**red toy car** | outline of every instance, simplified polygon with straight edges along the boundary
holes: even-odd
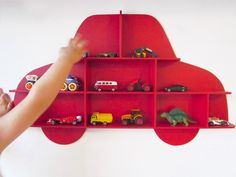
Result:
[[[52,118],[48,119],[47,124],[53,125],[60,124],[69,124],[76,125],[82,121],[82,116],[68,116],[70,117],[56,118]]]

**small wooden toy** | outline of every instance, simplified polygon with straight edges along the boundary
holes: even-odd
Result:
[[[228,121],[221,119],[217,117],[209,117],[208,120],[208,125],[211,126],[229,126],[230,124]]]
[[[145,47],[141,48],[139,48],[135,49],[133,56],[133,57],[140,58],[153,57],[153,58],[157,57],[157,55],[152,49]]]
[[[178,84],[174,85],[173,85],[169,87],[164,88],[165,91],[170,92],[184,92],[188,90],[189,89],[185,86]]]
[[[103,80],[101,81],[96,81],[96,83],[94,85],[95,90],[100,91],[116,91],[117,89],[118,84],[117,81],[107,81]]]
[[[31,89],[35,83],[39,78],[39,76],[35,75],[26,75],[26,77],[25,77],[27,81],[25,85],[25,87],[27,90],[31,90]]]
[[[53,125],[62,124],[69,124],[76,125],[81,122],[82,122],[82,116],[78,115],[79,116],[73,116],[58,118],[52,118],[48,119],[47,124]]]
[[[128,84],[127,89],[129,92],[136,91],[143,91],[147,92],[151,91],[151,85],[147,83],[143,83],[140,79],[136,79],[138,80],[135,80]]]
[[[175,108],[173,109],[169,112],[163,112],[160,116],[160,117],[165,118],[167,119],[169,123],[173,126],[175,126],[179,123],[183,123],[186,127],[187,125],[188,127],[189,123],[198,123],[195,121],[190,119],[188,115],[185,112],[178,108]]]
[[[112,123],[113,119],[113,117],[111,113],[104,113],[94,112],[91,117],[90,119],[90,123],[93,125],[96,125],[98,123],[102,123],[104,125],[108,125],[106,124]]]
[[[134,124],[137,125],[143,125],[144,123],[144,117],[141,113],[140,109],[133,109],[129,112],[131,112],[130,114],[126,114],[121,116],[121,124],[124,125]]]
[[[66,78],[66,80],[63,85],[63,89],[62,87],[61,91],[68,91],[66,90],[72,91],[76,91],[80,89],[81,85],[81,84],[77,78],[70,75]]]
[[[117,53],[100,53],[96,54],[96,57],[117,57],[118,56]]]

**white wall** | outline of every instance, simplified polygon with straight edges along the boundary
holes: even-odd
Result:
[[[53,0],[49,1],[45,0],[38,1],[34,0],[0,0],[0,80],[0,84],[5,90],[14,89],[25,74],[31,70],[54,61],[59,48],[66,44],[68,38],[72,37],[83,20],[90,15],[99,14],[117,14],[121,10],[126,13],[150,14],[157,18],[163,26],[177,55],[184,61],[204,68],[215,74],[223,83],[227,91],[233,91],[232,95],[228,96],[229,115],[231,122],[236,122],[236,86],[234,74],[236,74],[235,68],[236,28],[236,0],[181,0],[177,1],[165,0],[136,1],[128,0],[124,2],[115,0],[84,1],[80,0]],[[201,176],[216,177],[235,177],[236,142],[235,129],[209,130],[201,130],[195,139],[187,145],[176,147],[168,145],[161,141],[152,130],[125,130],[117,129],[113,130],[95,129],[89,129],[78,142],[70,145],[57,145],[47,139],[39,128],[30,128],[2,153],[2,166],[5,177],[112,177],[118,177],[122,176],[131,177],[155,176],[168,177],[197,177]]]

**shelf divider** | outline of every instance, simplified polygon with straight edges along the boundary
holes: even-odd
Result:
[[[123,32],[123,21],[122,16],[122,12],[120,9],[119,20],[119,57],[122,57],[122,46],[123,48],[122,44]]]

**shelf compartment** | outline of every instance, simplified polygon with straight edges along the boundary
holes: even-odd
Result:
[[[122,42],[122,56],[131,57],[135,49],[143,47],[147,47],[151,49],[160,57],[166,57],[175,58],[175,54],[165,33],[159,22],[154,18],[150,16],[146,15],[130,15],[124,14],[126,15],[122,15],[122,38],[121,36]]]
[[[101,127],[106,128],[153,128],[154,112],[153,101],[154,103],[154,96],[152,95],[87,95],[87,127],[92,128],[97,128]],[[127,126],[122,126],[121,123],[121,116],[125,114],[129,114],[131,109],[136,109],[140,109],[145,119],[145,122],[143,126],[136,126],[132,124]],[[111,113],[113,116],[113,121],[112,123],[107,125],[107,126],[97,124],[99,125],[94,126],[90,124],[90,118],[93,113],[94,112],[107,113]]]
[[[120,22],[119,15],[98,15],[94,16],[91,16],[86,19],[80,27],[77,32],[76,36],[80,35],[90,43],[87,47],[90,56],[96,56],[96,54],[101,53],[117,53],[119,56],[120,50],[120,45],[119,47],[120,41],[119,43],[120,37]]]
[[[107,60],[103,59],[105,60],[98,60],[88,61],[87,64],[87,70],[86,74],[87,82],[87,91],[93,91],[94,85],[96,81],[100,80],[117,81],[118,83],[118,90],[116,91],[122,91],[126,90],[128,84],[133,81],[139,78],[142,82],[149,83],[153,88],[154,84],[155,62],[152,62],[152,60],[142,60],[142,63],[138,60],[122,60],[122,62],[117,62],[113,60]]]
[[[84,127],[86,121],[85,118],[86,118],[85,114],[84,99],[84,95],[71,95],[61,94],[59,95],[58,95],[54,102],[52,104],[45,112],[33,125],[33,127],[44,127],[49,128],[49,127],[53,128],[57,128],[64,127],[62,128],[77,127]],[[76,115],[81,115],[82,117],[82,122],[75,126],[69,125],[54,125],[56,126],[47,125],[47,120],[51,118],[61,118],[71,116],[78,116]]]
[[[198,95],[157,95],[157,111],[156,128],[167,128],[171,129],[178,128],[182,129],[182,128],[186,129],[193,128],[202,128],[207,127],[208,106],[208,95],[200,95],[196,94]],[[161,118],[160,115],[164,112],[168,112],[175,108],[178,108],[185,112],[190,118],[190,119],[194,120],[198,123],[196,124],[191,124],[190,122],[189,126],[185,126],[182,124],[177,124],[175,127],[171,126],[165,118]]]
[[[190,64],[185,63],[180,61],[178,62],[173,62],[167,61],[165,62],[157,62],[157,91],[159,92],[164,90],[164,88],[169,87],[173,85],[179,84],[187,87],[188,88],[188,92],[200,92],[212,94],[225,94],[224,89],[218,78],[208,71]],[[226,92],[227,95],[231,92]]]
[[[227,100],[226,95],[222,94],[213,94],[209,96],[209,112],[208,117],[216,117],[223,120],[228,121],[228,115]],[[208,126],[208,128],[233,128],[234,126],[235,125],[231,124],[228,126]]]

